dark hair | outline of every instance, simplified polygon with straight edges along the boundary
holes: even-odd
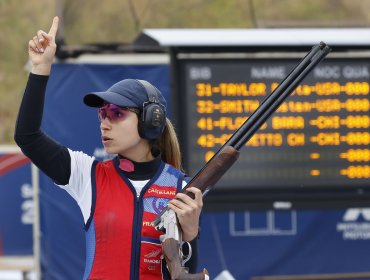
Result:
[[[164,130],[159,139],[155,140],[152,144],[152,150],[156,148],[161,152],[161,156],[163,161],[169,164],[182,171],[183,171],[181,160],[181,154],[180,147],[175,129],[170,120],[166,117],[166,124]]]

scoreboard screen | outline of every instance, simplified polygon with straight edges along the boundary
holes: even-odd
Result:
[[[346,56],[333,58],[329,56],[314,69],[240,150],[240,157],[218,183],[216,189],[271,190],[284,188],[317,190],[321,188],[338,189],[361,188],[370,187],[370,58]],[[208,57],[193,57],[183,56],[178,62],[181,81],[179,88],[180,100],[178,119],[186,170],[190,176],[194,176],[265,99],[302,59],[293,57],[281,58],[277,56],[256,58]]]

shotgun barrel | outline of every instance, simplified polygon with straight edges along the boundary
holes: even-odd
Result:
[[[185,190],[190,187],[196,187],[202,190],[203,196],[210,190],[232,165],[237,159],[239,155],[239,151],[263,124],[278,108],[282,103],[296,88],[302,81],[314,68],[322,59],[327,56],[331,49],[326,43],[321,42],[313,47],[300,62],[286,77],[273,92],[269,94],[256,110],[233,134],[228,140],[189,182],[183,190],[183,192],[192,197],[194,196]],[[169,208],[164,208],[158,215],[153,223],[159,231],[164,229],[160,225],[162,214]]]

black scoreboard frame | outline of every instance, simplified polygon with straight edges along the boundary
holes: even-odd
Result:
[[[214,211],[237,210],[262,210],[285,209],[315,209],[359,207],[370,207],[370,180],[368,185],[364,185],[347,188],[330,186],[314,187],[285,187],[281,186],[277,187],[251,188],[235,188],[231,186],[224,188],[215,188],[204,197],[204,206],[205,210]],[[183,128],[186,127],[186,115],[187,106],[184,93],[185,81],[182,68],[185,61],[208,59],[283,59],[297,59],[297,63],[310,49],[309,47],[295,48],[284,47],[272,49],[252,48],[204,48],[189,47],[185,48],[172,48],[169,50],[170,56],[170,76],[171,104],[171,118],[174,123],[179,137],[185,170],[189,168],[187,154],[191,152],[187,148],[188,136]],[[337,48],[324,60],[347,59],[368,59],[370,64],[370,53],[366,50],[353,50],[346,48]]]

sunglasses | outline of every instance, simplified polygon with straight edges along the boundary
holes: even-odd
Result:
[[[133,112],[138,115],[140,114],[140,110],[138,108],[126,107],[122,107],[112,104],[104,104],[103,106],[98,109],[98,116],[101,123],[106,118],[107,118],[112,122],[117,122],[127,117],[128,112]]]

